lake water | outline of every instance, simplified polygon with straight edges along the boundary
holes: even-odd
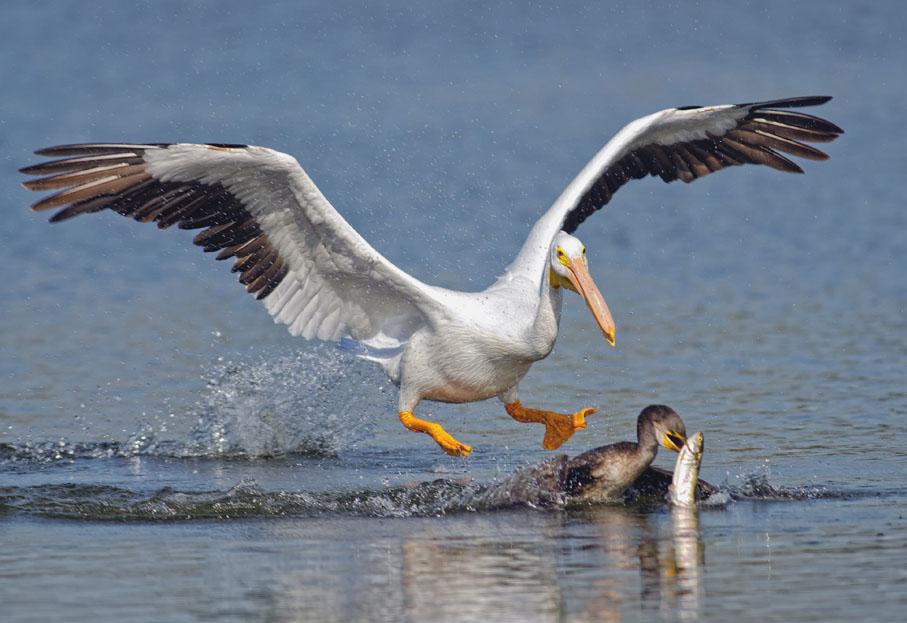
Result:
[[[112,3],[4,4],[0,9],[0,175],[4,279],[0,283],[0,616],[4,621],[93,620],[811,621],[900,620],[907,605],[907,365],[907,217],[900,183],[907,168],[904,132],[907,9],[900,3],[783,3],[541,8],[455,3],[410,6],[211,3]],[[331,348],[293,339],[242,291],[226,268],[192,246],[187,232],[166,232],[104,213],[53,226],[27,208],[37,198],[19,187],[17,168],[34,162],[33,148],[79,141],[204,141],[268,145],[293,154],[355,228],[392,261],[427,282],[462,289],[482,289],[511,260],[532,223],[602,144],[628,120],[668,106],[744,101],[810,94],[837,96],[817,112],[846,129],[825,163],[805,162],[805,177],[758,168],[737,169],[686,185],[649,180],[630,184],[578,231],[617,324],[617,349],[607,348],[579,298],[568,298],[557,349],[522,382],[523,403],[564,410],[593,404],[601,409],[563,449],[570,453],[634,436],[636,415],[647,403],[668,403],[707,438],[702,476],[728,489],[773,495],[681,515],[661,506],[489,511],[450,506],[451,496],[545,458],[539,428],[514,423],[496,401],[467,405],[424,405],[422,409],[475,451],[467,461],[448,458],[427,438],[402,430],[395,413],[395,390],[378,371]]]

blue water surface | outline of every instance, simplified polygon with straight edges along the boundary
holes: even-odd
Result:
[[[906,605],[907,416],[907,214],[902,197],[907,11],[901,3],[722,2],[631,4],[221,2],[4,3],[0,8],[0,259],[0,600],[4,620],[552,620],[900,620]],[[803,162],[806,176],[784,175],[763,167],[736,168],[687,185],[648,179],[627,185],[578,231],[617,324],[617,349],[607,348],[579,298],[567,299],[558,346],[522,383],[522,402],[554,409],[601,408],[564,449],[570,453],[633,436],[636,413],[648,403],[669,403],[707,437],[703,477],[733,488],[763,483],[795,500],[742,502],[702,512],[691,529],[664,508],[444,513],[436,517],[424,498],[384,494],[435,480],[487,482],[544,457],[539,429],[513,422],[497,402],[422,407],[476,452],[466,461],[447,458],[425,436],[409,434],[396,421],[396,389],[364,361],[287,335],[239,285],[227,268],[191,245],[191,232],[164,231],[104,212],[54,226],[27,207],[38,198],[18,185],[37,147],[86,141],[250,143],[293,153],[339,211],[386,257],[426,282],[461,289],[483,289],[511,261],[532,224],[605,141],[631,119],[676,105],[732,103],[813,94],[836,96],[815,112],[846,129],[827,162]],[[304,496],[359,491],[367,502],[322,506]]]

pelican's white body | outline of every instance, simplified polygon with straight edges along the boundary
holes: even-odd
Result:
[[[541,275],[535,284],[522,279],[504,283],[500,281],[485,291],[477,293],[439,292],[442,305],[440,313],[415,332],[403,348],[399,360],[388,360],[384,366],[393,380],[400,385],[400,410],[410,410],[421,398],[446,402],[467,402],[499,396],[506,402],[516,401],[516,386],[534,362],[546,357],[553,348],[558,332],[562,294],[562,290],[551,288]],[[534,318],[524,314],[527,309],[536,311]]]

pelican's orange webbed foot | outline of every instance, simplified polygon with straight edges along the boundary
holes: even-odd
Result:
[[[519,400],[506,405],[507,413],[515,420],[525,423],[544,423],[546,430],[543,440],[543,447],[548,450],[554,450],[558,448],[565,442],[578,430],[586,427],[585,417],[596,412],[596,409],[589,407],[572,414],[564,414],[541,410],[523,408]]]
[[[470,454],[472,450],[471,446],[459,442],[444,430],[442,426],[436,423],[430,422],[417,418],[410,411],[401,411],[399,415],[401,422],[408,430],[425,433],[431,436],[438,445],[449,455],[453,456],[466,457]]]

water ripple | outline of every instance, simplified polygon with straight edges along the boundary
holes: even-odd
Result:
[[[341,516],[387,518],[438,516],[454,513],[487,512],[516,506],[550,511],[575,512],[579,507],[556,505],[540,508],[516,489],[507,500],[499,495],[488,498],[489,485],[445,479],[377,489],[343,489],[323,491],[266,491],[253,480],[246,479],[226,490],[181,491],[169,486],[150,492],[109,485],[69,483],[0,488],[0,514],[19,513],[62,519],[98,521],[152,521],[219,520],[257,518]],[[781,488],[773,486],[762,477],[752,476],[743,487],[722,489],[705,502],[708,508],[722,508],[732,501],[763,502],[847,499],[886,495],[886,492],[834,490],[822,487]],[[648,498],[640,502],[642,508],[653,508],[652,501]]]

